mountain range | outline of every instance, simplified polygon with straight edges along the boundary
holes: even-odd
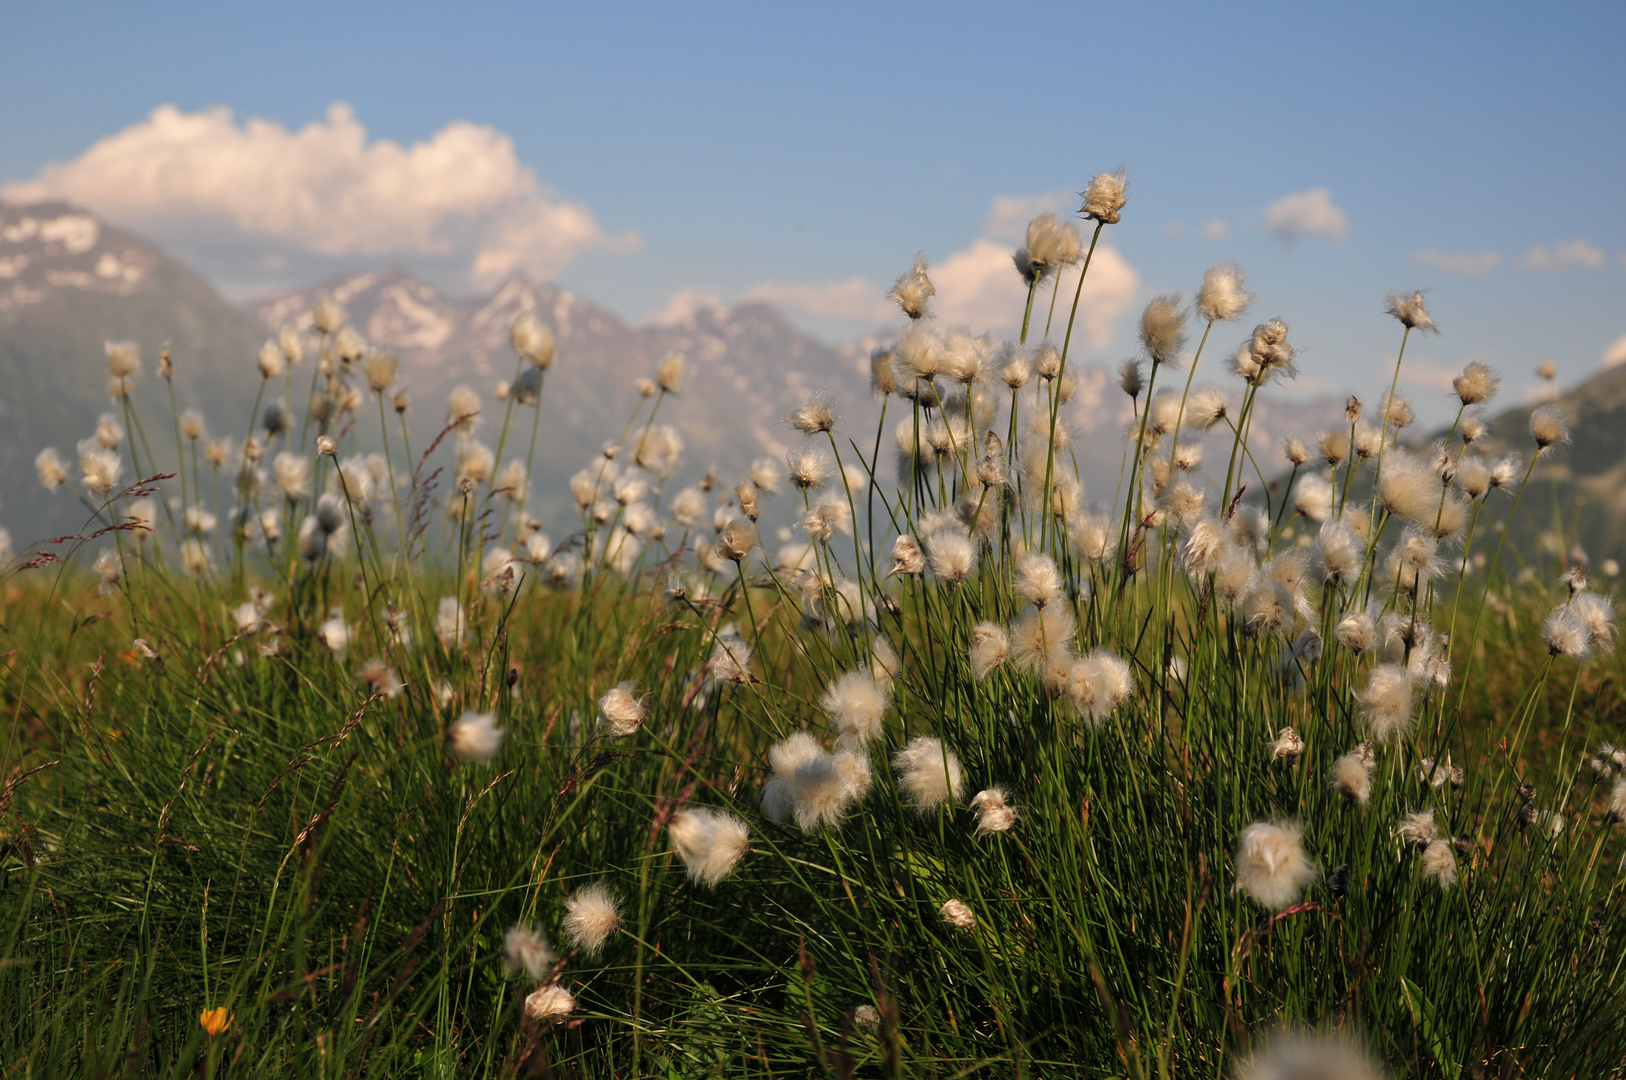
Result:
[[[162,248],[65,203],[0,204],[0,521],[20,544],[80,528],[87,514],[69,496],[44,491],[34,476],[34,455],[54,445],[71,464],[75,442],[94,431],[97,415],[110,410],[103,342],[128,339],[142,346],[144,371],[131,397],[143,424],[133,435],[145,461],[173,469],[175,444],[168,385],[155,376],[159,348],[167,346],[176,368],[175,404],[204,411],[211,434],[243,436],[258,383],[255,359],[261,344],[287,326],[308,327],[318,298],[332,296],[369,343],[399,356],[399,383],[413,398],[408,415],[415,452],[441,431],[450,390],[465,384],[481,395],[486,422],[480,436],[494,445],[502,413],[494,388],[516,372],[508,331],[517,315],[530,310],[554,332],[559,346],[542,399],[532,510],[554,528],[569,514],[565,480],[622,431],[638,401],[637,384],[672,350],[686,354],[689,373],[679,394],[662,404],[659,420],[677,427],[687,446],[678,482],[691,482],[712,468],[727,487],[759,456],[779,457],[800,437],[781,422],[812,391],[833,391],[846,433],[867,450],[873,441],[878,406],[869,392],[869,356],[876,339],[832,346],[800,330],[768,303],[698,304],[680,317],[636,327],[572,292],[514,274],[482,296],[451,297],[403,270],[380,269],[234,305]],[[1626,369],[1605,374],[1571,395],[1579,423],[1566,479],[1613,508],[1626,457],[1626,413]],[[1094,359],[1079,364],[1078,392],[1069,408],[1078,435],[1074,445],[1090,502],[1113,499],[1132,411],[1109,369]],[[1287,397],[1276,394],[1256,404],[1253,446],[1265,473],[1275,471],[1281,437],[1293,430],[1309,438],[1342,414],[1342,397]],[[1208,438],[1208,463],[1222,476],[1230,437],[1223,424]],[[1218,361],[1205,360],[1200,381],[1221,381]],[[356,430],[370,433],[374,421],[363,416]],[[1624,504],[1610,520],[1626,520]]]

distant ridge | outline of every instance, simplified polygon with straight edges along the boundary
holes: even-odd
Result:
[[[686,444],[685,465],[673,482],[689,483],[714,466],[721,482],[731,486],[757,456],[777,457],[800,438],[781,421],[811,391],[836,393],[844,433],[870,452],[878,406],[869,393],[869,354],[880,338],[832,346],[806,334],[767,303],[697,304],[675,319],[634,327],[582,297],[515,273],[481,296],[451,297],[401,269],[359,273],[233,306],[200,276],[152,243],[108,224],[89,211],[63,203],[0,204],[0,432],[0,521],[19,543],[76,529],[86,515],[72,498],[47,494],[34,479],[33,458],[51,444],[67,458],[108,408],[103,341],[132,339],[142,346],[145,373],[134,394],[159,463],[172,466],[174,440],[166,386],[155,375],[158,350],[168,341],[176,363],[178,404],[203,409],[212,435],[243,436],[257,380],[254,359],[261,343],[286,325],[308,326],[316,299],[329,294],[343,303],[350,323],[371,343],[400,357],[399,385],[413,397],[409,418],[415,452],[441,429],[449,390],[465,383],[481,394],[485,415],[480,437],[494,446],[503,410],[493,389],[515,373],[508,328],[521,312],[532,311],[556,333],[559,358],[546,377],[531,508],[554,528],[568,526],[565,479],[623,428],[638,398],[635,383],[673,349],[687,354],[691,376],[658,418],[680,430]],[[1074,446],[1090,502],[1106,502],[1114,495],[1131,411],[1112,374],[1098,363],[1079,363],[1077,392],[1069,410],[1079,432]],[[1281,436],[1294,430],[1308,438],[1341,413],[1342,397],[1287,400],[1262,396],[1254,415],[1254,451],[1267,475],[1279,461]],[[1209,437],[1206,468],[1217,488],[1231,437],[1222,423]],[[883,478],[893,475],[892,426],[908,413],[893,402],[879,465]],[[1217,383],[1234,395],[1240,389],[1215,361],[1206,361],[1197,381]],[[369,409],[356,431],[371,440],[376,424]]]

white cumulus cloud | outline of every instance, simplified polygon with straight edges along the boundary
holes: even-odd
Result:
[[[1626,363],[1626,334],[1616,338],[1606,350],[1602,362],[1602,367],[1609,368]]]
[[[1319,187],[1286,195],[1267,206],[1261,219],[1264,229],[1290,244],[1303,237],[1315,237],[1332,242],[1341,242],[1347,237],[1348,223],[1343,210],[1334,203],[1329,188]]]
[[[1546,272],[1554,272],[1573,267],[1592,269],[1602,268],[1607,262],[1607,255],[1582,237],[1571,241],[1557,244],[1551,250],[1540,247],[1533,247],[1516,261],[1521,268]]]
[[[1431,249],[1418,252],[1414,257],[1415,262],[1451,275],[1479,277],[1489,274],[1501,261],[1501,256],[1496,252],[1487,250],[1476,255],[1468,253],[1444,253]]]
[[[1013,265],[1011,247],[984,237],[933,266],[929,274],[938,290],[932,308],[942,322],[967,326],[977,332],[1011,332],[1019,330],[1028,290]],[[1115,321],[1133,306],[1140,282],[1136,270],[1114,249],[1101,242],[1095,250],[1081,296],[1075,336],[1089,347],[1103,347],[1110,341]],[[1078,266],[1066,269],[1057,283],[1056,322],[1051,335],[1059,339],[1065,329],[1067,315],[1078,281]],[[1049,312],[1050,286],[1044,285],[1036,297],[1029,341],[1043,337],[1044,317]]]
[[[397,258],[429,263],[443,273],[486,286],[515,269],[548,278],[591,248],[623,249],[636,245],[636,234],[607,235],[585,204],[559,196],[518,160],[510,137],[490,126],[455,121],[412,145],[372,138],[347,104],[334,103],[323,118],[293,131],[274,121],[252,118],[239,122],[228,107],[189,113],[169,104],[157,108],[144,120],[98,141],[72,161],[50,164],[30,181],[8,185],[0,194],[17,202],[59,197],[83,204],[114,221],[147,233],[227,277],[253,267],[309,270],[341,260]]]
[[[1226,239],[1230,234],[1230,228],[1224,220],[1215,218],[1204,223],[1198,231],[1200,236],[1211,239]]]

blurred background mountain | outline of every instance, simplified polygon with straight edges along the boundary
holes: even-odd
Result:
[[[111,406],[103,342],[133,340],[142,348],[143,372],[132,395],[143,427],[131,434],[143,459],[173,470],[175,441],[167,384],[155,374],[160,349],[168,348],[176,369],[176,406],[202,410],[212,437],[245,435],[258,380],[255,359],[261,344],[288,326],[309,330],[316,300],[333,296],[368,343],[400,357],[398,385],[412,396],[408,417],[415,453],[421,453],[445,423],[447,394],[461,383],[474,388],[484,403],[480,437],[495,446],[503,409],[494,388],[516,373],[508,330],[518,314],[533,311],[556,335],[559,358],[547,372],[530,509],[552,529],[569,530],[565,480],[622,429],[639,398],[635,383],[674,349],[687,355],[690,373],[679,395],[663,404],[659,421],[676,427],[687,445],[678,481],[691,483],[712,468],[727,488],[759,457],[780,458],[796,436],[781,420],[813,390],[834,391],[842,419],[838,432],[871,451],[879,405],[869,392],[869,356],[881,338],[830,345],[798,329],[770,304],[752,301],[724,307],[704,299],[668,312],[659,322],[633,327],[586,299],[515,273],[481,296],[453,297],[399,269],[334,279],[237,306],[225,300],[203,278],[153,244],[72,205],[51,202],[0,206],[0,496],[0,520],[19,545],[80,529],[88,514],[65,492],[47,493],[37,481],[33,461],[40,449],[54,445],[72,467],[74,446]],[[1074,446],[1089,502],[1109,502],[1115,494],[1134,408],[1105,366],[1081,363],[1069,415],[1077,433]],[[1343,397],[1278,395],[1262,396],[1255,410],[1252,446],[1267,475],[1280,461],[1280,441],[1291,431],[1310,437],[1341,415]],[[1600,506],[1622,455],[1626,434],[1588,412],[1566,467],[1595,476]],[[1223,476],[1231,435],[1223,423],[1205,439],[1210,480]],[[1236,398],[1240,389],[1214,354],[1204,359],[1197,382],[1218,382]],[[892,427],[907,414],[892,403],[878,469],[887,480],[893,471]],[[365,449],[376,445],[375,405],[369,401],[356,426]],[[1615,381],[1614,409],[1626,408],[1625,370]],[[308,362],[295,372],[294,394],[310,379]],[[1164,372],[1159,387],[1182,384],[1183,374]]]

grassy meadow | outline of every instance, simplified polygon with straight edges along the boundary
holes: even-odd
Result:
[[[1270,447],[1247,437],[1255,395],[1294,372],[1291,333],[1275,318],[1248,329],[1245,275],[1226,263],[1208,270],[1192,298],[1155,297],[1141,317],[1142,356],[1118,374],[1132,412],[1117,491],[1082,491],[1068,421],[1077,294],[1052,295],[1062,267],[1083,264],[1124,209],[1122,175],[1101,174],[1084,191],[1079,224],[1036,218],[1014,263],[1030,288],[1020,341],[996,342],[936,324],[929,267],[917,262],[892,292],[909,323],[873,361],[880,427],[850,427],[839,403],[815,396],[789,418],[790,453],[739,476],[698,476],[660,405],[683,390],[685,359],[673,355],[626,393],[626,420],[570,481],[577,520],[550,532],[525,512],[548,371],[572,360],[534,316],[515,323],[513,378],[453,393],[436,443],[411,446],[403,394],[391,355],[370,347],[329,301],[243,366],[259,387],[253,417],[216,436],[196,413],[137,414],[130,380],[182,380],[167,358],[108,343],[109,415],[70,455],[41,449],[40,480],[85,509],[81,533],[21,548],[0,573],[0,1076],[1121,1077],[1626,1076],[1626,761],[1611,579],[1560,538],[1532,552],[1503,545],[1509,522],[1546,521],[1522,496],[1569,437],[1561,412],[1537,408],[1508,458],[1483,453],[1496,374],[1474,363],[1457,379],[1451,431],[1421,436],[1402,397],[1349,405],[1346,422]],[[1391,295],[1398,388],[1406,343],[1434,328],[1421,294]]]

